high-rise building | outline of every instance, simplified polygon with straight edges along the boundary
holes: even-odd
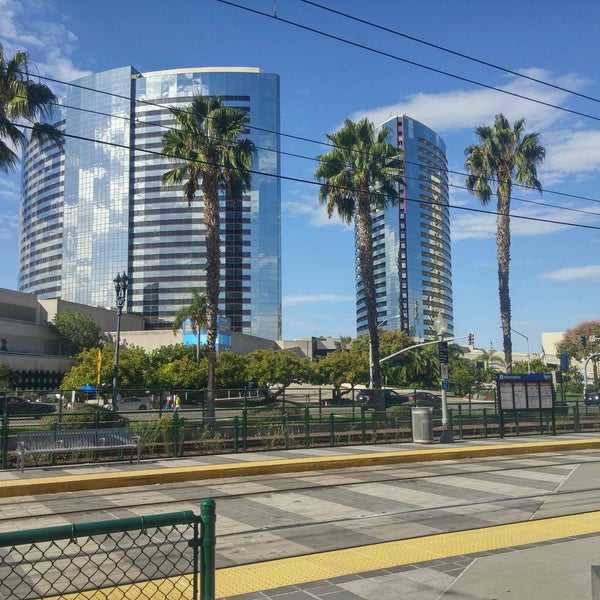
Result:
[[[191,304],[191,289],[205,290],[205,230],[201,191],[189,209],[181,187],[163,187],[160,177],[175,164],[161,155],[163,133],[176,124],[168,107],[189,105],[194,95],[221,97],[225,104],[247,112],[247,135],[257,147],[252,177],[252,187],[237,204],[222,199],[221,225],[222,253],[220,313],[231,320],[233,331],[270,339],[281,339],[281,311],[280,142],[279,77],[256,68],[203,68],[141,73],[129,66],[83,77],[70,84],[55,114],[55,124],[66,134],[63,149],[51,144],[29,146],[24,161],[19,267],[19,289],[43,299],[56,298],[93,306],[113,307],[115,300],[112,278],[124,271],[131,277],[126,310],[143,314],[150,327],[168,327],[179,308]]]
[[[388,142],[405,152],[404,185],[399,185],[399,202],[382,210],[374,210],[372,214],[373,230],[374,266],[378,321],[383,329],[399,330],[419,340],[426,340],[437,335],[440,321],[445,322],[447,336],[453,335],[453,318],[448,184],[448,172],[444,141],[434,131],[417,121],[404,115],[392,118],[381,125],[381,129],[389,129]],[[357,334],[368,333],[367,317],[361,281],[359,276],[357,290]]]

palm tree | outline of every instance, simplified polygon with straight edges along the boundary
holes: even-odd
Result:
[[[27,137],[19,128],[19,124],[31,130],[31,139],[40,142],[50,140],[59,144],[63,141],[61,132],[47,123],[39,123],[38,119],[49,115],[56,101],[56,97],[46,85],[29,80],[29,66],[28,55],[24,52],[17,52],[10,60],[5,54],[0,43],[0,171],[7,173],[16,169],[19,159],[16,151],[26,143]]]
[[[197,336],[196,351],[196,359],[199,363],[200,355],[200,330],[206,327],[206,294],[197,292],[196,290],[190,290],[192,294],[192,300],[190,305],[182,307],[177,311],[172,326],[174,334],[182,327],[185,320],[190,319],[192,322],[192,329]]]
[[[229,201],[239,201],[244,191],[250,188],[252,162],[255,147],[251,140],[239,138],[245,131],[246,114],[239,109],[225,106],[219,97],[204,97],[198,96],[193,98],[191,105],[184,108],[170,107],[178,128],[168,130],[163,137],[163,153],[178,163],[174,168],[163,174],[162,181],[165,185],[183,185],[184,197],[190,207],[197,191],[201,191],[204,205],[205,242],[206,250],[206,301],[207,355],[208,367],[206,416],[211,419],[214,415],[214,399],[216,356],[217,319],[220,285],[220,190],[224,191]]]
[[[510,204],[513,181],[519,184],[542,192],[541,185],[537,178],[537,168],[545,159],[545,148],[539,144],[539,133],[524,133],[525,119],[516,120],[512,128],[504,115],[498,113],[492,127],[486,126],[477,127],[475,132],[480,141],[480,145],[471,145],[465,151],[466,160],[465,165],[469,174],[466,180],[467,189],[477,197],[483,205],[487,205],[492,195],[491,183],[495,181],[497,200],[497,229],[496,236],[500,313],[503,338],[504,359],[509,373],[512,360],[511,322],[511,305],[509,288],[510,236]]]
[[[346,119],[341,129],[335,133],[325,135],[334,149],[318,157],[319,165],[314,176],[320,184],[319,201],[326,206],[330,219],[335,210],[346,223],[356,222],[359,273],[363,287],[370,343],[370,359],[372,367],[372,383],[375,389],[382,387],[379,361],[379,342],[373,258],[371,213],[373,209],[379,210],[396,202],[398,195],[398,185],[402,183],[401,170],[403,166],[402,152],[385,141],[391,130],[375,131],[375,125],[366,119],[356,122]]]

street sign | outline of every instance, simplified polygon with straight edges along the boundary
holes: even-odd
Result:
[[[448,379],[442,379],[441,385],[441,389],[446,391],[450,390],[448,389],[450,388]]]
[[[444,380],[448,380],[449,372],[448,364],[446,363],[441,363],[440,368],[442,381]]]
[[[439,360],[441,364],[447,364],[448,362],[448,342],[441,341],[443,342],[438,342],[438,350]]]

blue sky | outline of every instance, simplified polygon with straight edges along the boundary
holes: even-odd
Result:
[[[481,203],[464,190],[464,148],[475,142],[474,127],[491,124],[500,111],[510,119],[525,118],[527,131],[538,131],[548,154],[538,176],[545,190],[542,196],[515,188],[511,212],[529,219],[512,219],[511,284],[513,328],[529,339],[530,352],[541,352],[541,331],[562,331],[598,317],[600,290],[600,192],[597,185],[600,166],[600,121],[597,26],[600,21],[600,4],[575,0],[566,9],[563,1],[504,0],[501,9],[492,1],[320,0],[320,4],[504,69],[497,69],[326,11],[297,0],[237,0],[231,2],[268,14],[263,16],[214,0],[179,0],[169,3],[155,0],[0,0],[0,40],[8,54],[20,48],[28,51],[40,74],[65,82],[87,73],[130,65],[143,72],[186,67],[221,66],[254,66],[281,76],[282,175],[287,178],[282,185],[283,337],[355,335],[353,229],[328,217],[313,182],[316,155],[324,152],[324,134],[335,131],[345,119],[367,117],[377,123],[402,112],[430,126],[446,141],[450,180],[455,335],[475,334],[475,346],[501,349],[497,284],[494,215],[478,212]],[[0,236],[4,257],[0,270],[0,287],[16,289],[19,198],[19,178],[0,175]],[[525,338],[514,334],[513,347],[516,352],[527,351]],[[509,70],[554,85],[547,86],[505,71]],[[322,36],[309,29],[328,33],[334,38]]]

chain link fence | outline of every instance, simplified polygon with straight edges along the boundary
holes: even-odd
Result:
[[[214,600],[215,504],[210,498],[202,501],[199,517],[192,511],[71,525],[0,534],[0,599],[27,600],[33,599],[58,600],[90,599],[97,600],[122,600],[135,598],[141,600]]]

